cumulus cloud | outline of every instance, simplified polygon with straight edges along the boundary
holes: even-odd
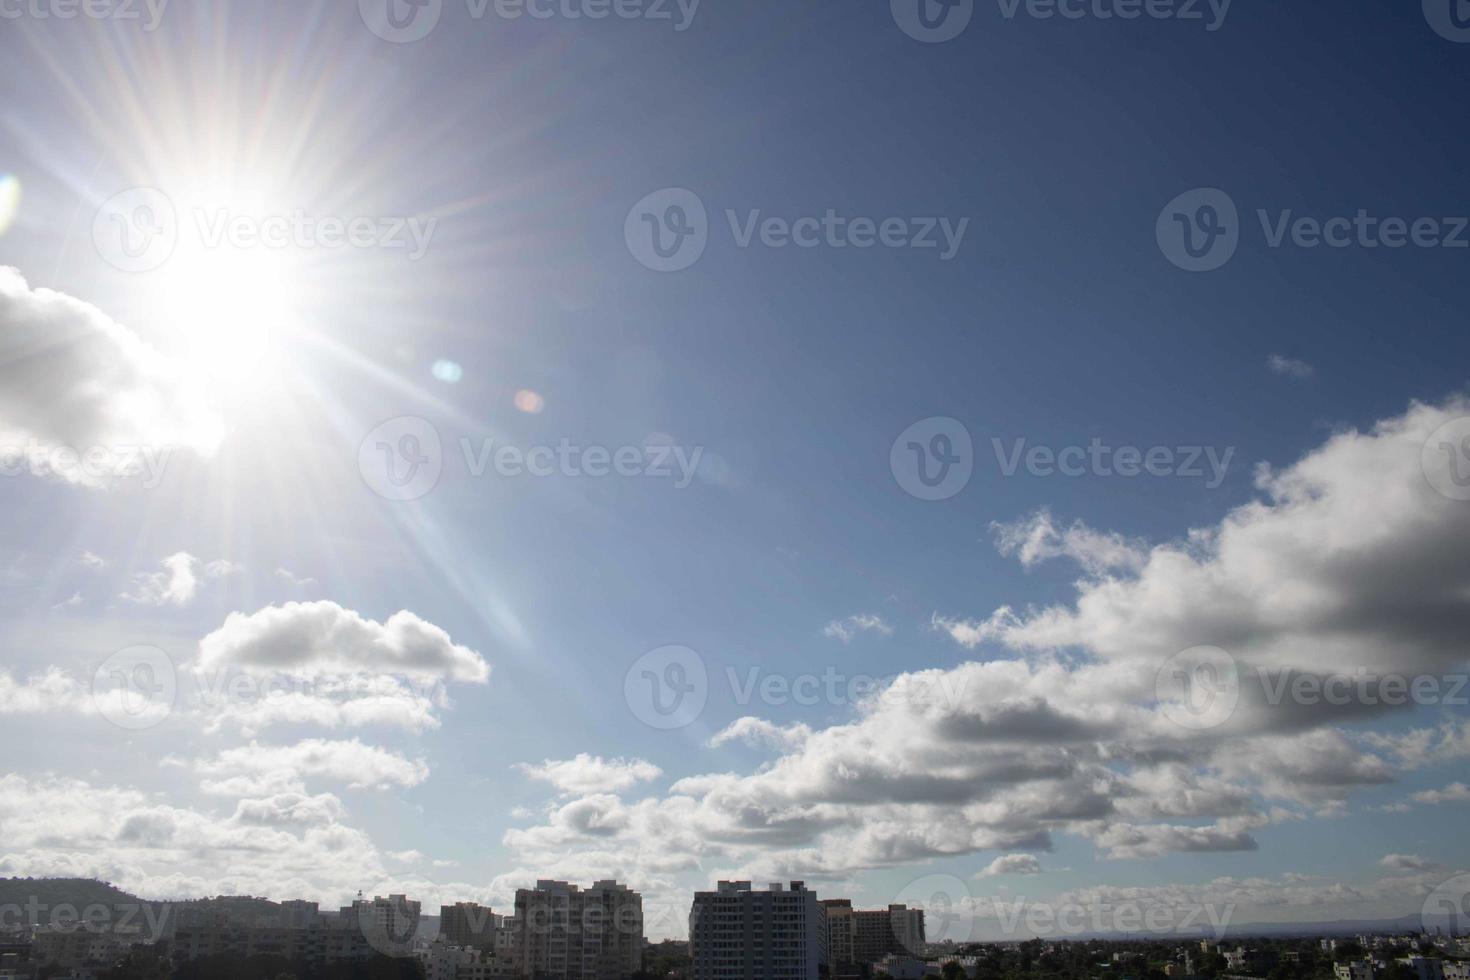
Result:
[[[451,682],[486,684],[491,668],[477,651],[453,642],[445,630],[404,610],[379,623],[327,600],[266,607],[252,614],[233,613],[200,643],[199,657],[192,666],[201,681],[211,731],[231,724],[250,735],[277,724],[311,724],[329,728],[390,725],[418,733],[439,726],[439,713],[450,706],[447,690]],[[232,684],[232,677],[242,674],[260,683],[246,685],[243,697]]]
[[[208,456],[221,438],[222,424],[209,406],[196,379],[93,306],[53,290],[30,287],[17,269],[0,266],[0,437],[0,445],[11,454],[26,452],[24,467],[39,475],[91,487],[104,487],[121,477],[137,475],[141,460],[131,452],[146,447],[156,451],[179,447]]]
[[[1023,854],[997,856],[987,867],[976,873],[975,877],[980,879],[1007,875],[1022,875],[1027,876],[1040,874],[1042,869],[1039,860],[1033,855]]]
[[[1470,787],[1460,781],[1447,785],[1443,789],[1422,791],[1414,794],[1410,797],[1415,803],[1429,805],[1439,805],[1447,803],[1465,803],[1470,802]]]
[[[1404,871],[1431,871],[1443,866],[1420,856],[1412,854],[1387,854],[1379,862],[1380,866],[1391,870]]]
[[[188,553],[182,551],[162,559],[163,571],[148,573],[138,573],[134,577],[131,591],[122,594],[121,598],[141,604],[160,606],[165,604],[184,605],[193,600],[198,588],[197,559]]]
[[[876,614],[862,613],[829,622],[824,628],[823,633],[825,637],[838,639],[844,643],[848,643],[861,632],[874,632],[884,636],[890,636],[893,632],[892,627]]]
[[[0,668],[0,714],[36,714],[60,711],[89,713],[96,711],[86,687],[72,675],[56,667],[52,667],[23,681],[16,681],[9,672]]]
[[[533,779],[550,783],[560,792],[579,795],[615,792],[629,788],[638,783],[658,778],[663,773],[659,767],[642,759],[605,759],[585,753],[581,753],[571,760],[546,760],[538,765],[519,763],[514,767]]]
[[[327,600],[271,605],[252,614],[231,613],[221,627],[201,640],[199,662],[204,669],[235,667],[250,671],[287,673],[302,676],[339,675],[363,673],[485,683],[491,670],[479,653],[452,642],[446,631],[407,611],[398,611],[381,624]]]

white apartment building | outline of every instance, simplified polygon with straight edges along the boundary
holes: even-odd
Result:
[[[570,980],[625,980],[642,967],[643,919],[641,895],[613,880],[599,881],[584,890],[567,882],[540,880],[534,889],[517,889],[513,933],[513,950],[519,977],[549,975]]]

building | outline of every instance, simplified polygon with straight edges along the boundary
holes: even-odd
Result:
[[[490,907],[471,902],[459,902],[452,905],[441,906],[439,940],[450,946],[470,946],[482,949],[494,949],[496,940],[496,919]]]
[[[376,951],[366,938],[357,920],[322,916],[304,928],[267,927],[240,925],[221,919],[208,919],[180,922],[171,946],[172,954],[176,962],[218,955],[237,957],[272,955],[315,963],[371,957]]]
[[[832,965],[855,963],[855,917],[851,901],[847,899],[821,900],[827,919],[829,960]]]
[[[791,881],[788,888],[777,882],[764,891],[754,891],[748,881],[719,881],[715,891],[696,892],[691,910],[689,929],[693,980],[816,980],[828,960],[828,928],[825,909],[802,881]]]
[[[541,880],[534,889],[517,889],[512,943],[520,977],[550,976],[565,980],[622,980],[641,969],[643,940],[642,896],[615,881],[600,881],[585,890],[565,882]]]
[[[402,894],[391,894],[386,898],[377,896],[370,902],[363,899],[360,895],[350,906],[341,908],[341,919],[357,926],[371,947],[379,953],[394,956],[409,955],[421,917],[421,903]]]
[[[1348,962],[1335,964],[1334,969],[1336,980],[1375,980],[1375,970],[1373,960],[1356,960]]]
[[[1443,961],[1437,958],[1428,958],[1420,956],[1410,956],[1397,959],[1397,962],[1410,968],[1414,973],[1417,980],[1447,980]]]
[[[859,910],[854,913],[854,958],[858,964],[872,964],[888,955],[907,956],[922,955],[925,945],[924,914],[922,910],[911,910],[903,905],[891,905],[885,910]]]
[[[1274,952],[1238,947],[1234,950],[1225,952],[1226,963],[1229,969],[1243,972],[1252,976],[1265,976],[1277,965],[1277,957]]]

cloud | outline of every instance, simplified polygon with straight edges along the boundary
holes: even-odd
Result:
[[[100,570],[106,568],[108,564],[107,560],[97,555],[90,551],[83,551],[78,558],[78,564],[85,568],[93,570]]]
[[[1441,865],[1418,855],[1408,854],[1388,854],[1378,861],[1379,865],[1390,870],[1405,871],[1431,871],[1439,869]]]
[[[123,477],[137,475],[141,460],[132,452],[146,447],[155,451],[179,447],[204,455],[212,454],[222,434],[222,423],[208,406],[203,389],[191,375],[91,305],[49,289],[32,289],[17,269],[0,266],[0,420],[0,444],[12,458],[32,447],[22,466],[35,474],[100,489]],[[67,448],[75,455],[55,452]]]
[[[291,571],[283,567],[278,567],[275,571],[275,575],[294,588],[306,588],[318,585],[317,579],[308,576],[304,577],[299,577]]]
[[[1146,559],[1146,550],[1141,542],[1130,540],[1116,533],[1099,533],[1078,521],[1059,532],[1049,512],[1042,510],[1028,518],[1008,524],[997,522],[991,524],[998,552],[1007,556],[1015,555],[1026,569],[1053,558],[1064,557],[1073,560],[1091,575],[1099,575],[1115,569],[1135,571],[1142,567]]]
[[[7,671],[0,669],[0,714],[36,714],[54,712],[69,712],[92,713],[96,710],[87,688],[72,675],[55,666],[18,683]]]
[[[812,730],[802,722],[783,727],[753,716],[743,716],[712,737],[708,743],[710,747],[718,747],[733,741],[741,741],[754,748],[767,747],[783,750],[798,749],[811,736]]]
[[[1033,855],[1025,854],[1014,854],[999,856],[973,877],[981,879],[1006,875],[1021,875],[1028,876],[1040,874],[1042,870],[1039,860]]]
[[[1413,794],[1411,798],[1415,803],[1429,805],[1439,805],[1447,803],[1465,803],[1470,802],[1470,787],[1461,782],[1455,782],[1439,790],[1428,790]]]
[[[823,636],[838,639],[847,644],[860,632],[875,632],[884,636],[891,636],[894,630],[877,614],[855,614],[844,619],[831,621],[824,627]]]
[[[1298,379],[1304,379],[1312,377],[1316,371],[1312,365],[1304,361],[1287,357],[1279,354],[1273,354],[1268,357],[1267,366],[1272,373]]]
[[[429,766],[422,760],[411,760],[395,752],[365,744],[358,740],[308,739],[291,745],[266,746],[255,743],[223,750],[212,759],[195,761],[192,767],[198,773],[218,779],[205,788],[217,795],[243,794],[248,795],[283,794],[310,779],[320,779],[345,784],[350,788],[415,787],[429,777]]]
[[[1222,647],[1247,667],[1345,672],[1358,668],[1383,673],[1448,670],[1466,662],[1462,639],[1470,625],[1470,510],[1434,491],[1423,467],[1448,468],[1451,462],[1422,452],[1436,428],[1470,412],[1468,402],[1457,398],[1440,406],[1413,404],[1404,415],[1379,422],[1370,431],[1345,430],[1282,471],[1261,467],[1256,481],[1263,498],[1233,509],[1218,526],[1192,531],[1185,541],[1156,545],[1133,574],[1079,582],[1076,602],[987,623],[989,637],[1022,652],[1077,650],[1107,660],[1161,660],[1202,643]]]
[[[163,571],[137,574],[133,577],[132,591],[121,594],[121,598],[144,605],[185,605],[195,597],[198,588],[197,559],[188,553],[181,551],[162,559]]]
[[[587,794],[615,792],[626,789],[640,782],[654,780],[663,774],[660,768],[643,759],[606,759],[582,753],[569,760],[547,760],[538,765],[521,763],[514,766],[532,779],[550,783],[563,793],[583,795]]]
[[[206,669],[235,667],[249,671],[292,674],[297,676],[344,675],[363,673],[485,684],[491,669],[477,651],[453,643],[446,631],[407,611],[399,611],[381,624],[326,600],[269,606],[253,614],[231,613],[223,625],[200,641],[199,665]]]

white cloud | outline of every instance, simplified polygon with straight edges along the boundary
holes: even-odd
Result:
[[[811,735],[813,730],[803,723],[796,723],[784,727],[754,716],[743,716],[709,739],[709,747],[716,747],[738,740],[754,748],[767,747],[783,750],[798,749]]]
[[[129,452],[145,447],[157,451],[180,447],[206,455],[213,453],[223,430],[196,379],[91,305],[46,288],[32,289],[15,268],[0,267],[0,436],[0,445],[12,453],[36,446],[24,467],[39,474],[90,487],[105,487],[119,477],[135,474],[141,460]],[[98,454],[90,466],[54,451],[65,448],[84,456],[95,450]]]
[[[663,774],[660,768],[643,759],[606,759],[581,752],[572,760],[547,760],[538,765],[521,763],[514,766],[532,779],[550,783],[563,793],[580,795],[615,792],[626,789],[640,782],[653,780]]]
[[[1267,361],[1267,367],[1273,373],[1299,379],[1304,379],[1314,376],[1315,370],[1312,365],[1304,361],[1287,357],[1279,354],[1271,354]]]
[[[122,594],[121,598],[144,605],[184,605],[192,601],[198,590],[197,559],[189,553],[181,551],[162,559],[163,571],[135,574],[131,591]]]
[[[199,664],[207,670],[234,666],[244,670],[305,676],[371,674],[485,683],[491,670],[477,651],[453,643],[446,631],[405,610],[396,613],[380,624],[327,600],[271,605],[252,614],[231,613],[223,625],[200,641]]]
[[[1429,805],[1439,805],[1447,803],[1465,803],[1470,802],[1470,787],[1461,782],[1448,784],[1444,789],[1421,791],[1410,796],[1414,803]]]
[[[1053,558],[1065,557],[1074,561],[1090,574],[1099,575],[1116,569],[1135,571],[1143,566],[1147,554],[1143,543],[1130,540],[1118,534],[1096,532],[1078,520],[1063,530],[1058,530],[1049,512],[1042,510],[1028,518],[1008,524],[997,522],[991,524],[998,552],[1007,556],[1015,555],[1026,569]]]
[[[19,683],[6,671],[0,668],[0,714],[34,714],[54,712],[71,712],[90,713],[95,711],[88,689],[72,675],[56,667],[52,667]]]
[[[100,570],[106,568],[108,564],[107,560],[90,551],[83,551],[78,558],[78,562],[82,567],[94,570]]]
[[[232,782],[215,782],[206,788],[218,795],[225,795],[226,790],[254,795],[286,794],[310,779],[321,779],[345,784],[350,788],[414,787],[429,777],[429,766],[422,760],[411,760],[397,753],[353,740],[308,739],[291,745],[268,746],[255,743],[223,750],[212,759],[195,761],[192,768],[200,774]]]
[[[1021,875],[1028,876],[1040,874],[1042,870],[1039,860],[1033,855],[1025,854],[1014,854],[999,856],[974,876],[980,879],[1005,875]]]
[[[318,585],[317,579],[307,576],[298,576],[284,567],[278,567],[275,571],[275,575],[294,588],[307,588]]]
[[[1432,871],[1438,869],[1442,866],[1421,856],[1412,854],[1387,854],[1379,862],[1380,866],[1391,870],[1404,871]]]
[[[884,636],[891,636],[894,630],[878,614],[862,613],[849,616],[843,619],[830,621],[824,628],[823,635],[829,638],[839,639],[844,643],[849,643],[859,632],[875,632]]]

